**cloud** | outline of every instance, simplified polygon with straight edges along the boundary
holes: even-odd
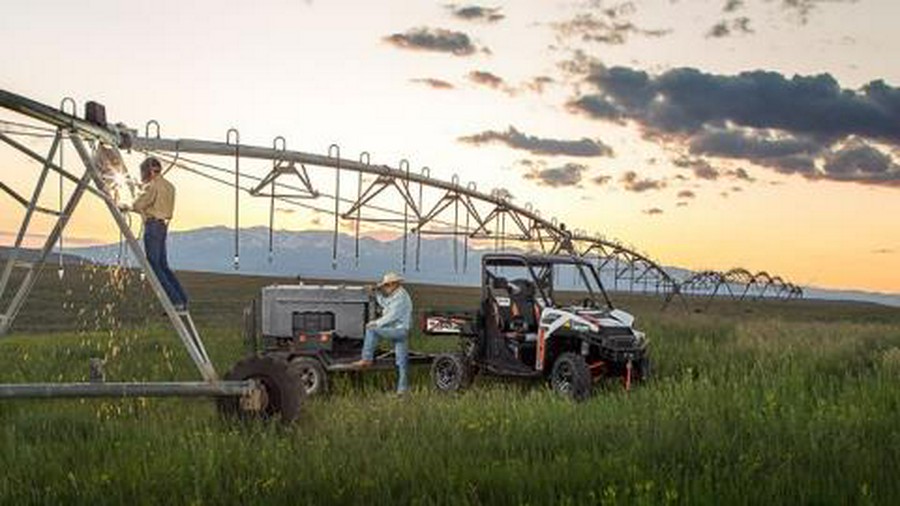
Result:
[[[664,211],[658,207],[654,207],[654,208],[647,209],[643,211],[644,214],[651,215],[659,215],[664,213]]]
[[[474,83],[507,93],[513,95],[516,93],[515,89],[507,84],[505,80],[497,75],[487,71],[476,71],[478,70],[469,72],[467,78]]]
[[[623,183],[623,187],[628,191],[640,193],[650,190],[659,190],[666,187],[665,181],[646,178],[642,179],[633,171],[628,171],[622,176],[621,181]]]
[[[641,28],[625,18],[634,12],[633,4],[627,2],[616,7],[602,10],[598,13],[590,12],[579,13],[572,19],[561,22],[551,23],[551,28],[556,32],[558,41],[574,39],[584,42],[618,45],[626,43],[631,35],[650,37],[661,37],[671,33],[671,30],[652,29],[650,30]]]
[[[611,181],[612,177],[608,175],[599,175],[591,179],[591,181],[600,186],[605,185]]]
[[[454,85],[451,83],[440,79],[432,78],[415,78],[409,80],[412,82],[426,85],[434,89],[453,89]]]
[[[437,52],[450,53],[457,56],[468,56],[474,54],[478,49],[466,33],[439,28],[420,27],[411,29],[404,33],[395,33],[384,38],[385,41],[400,48],[407,49]]]
[[[676,203],[677,208],[678,207],[684,207],[688,206],[689,203],[685,201],[680,201]]]
[[[888,248],[880,248],[872,251],[873,254],[891,254],[895,253],[895,250]]]
[[[679,192],[678,191],[677,197],[679,198],[688,199],[692,199],[696,197],[695,193],[693,191],[689,190],[683,190]]]
[[[601,141],[587,138],[576,140],[567,140],[543,138],[527,135],[510,126],[507,131],[503,132],[489,130],[474,135],[459,137],[458,142],[479,146],[488,143],[499,143],[504,144],[514,149],[524,150],[534,154],[555,156],[560,155],[579,157],[592,157],[613,156],[613,150]]]
[[[838,180],[846,180],[869,183],[881,183],[900,187],[900,165],[893,161],[892,157],[858,139],[853,139],[829,155],[824,164],[824,171],[826,178]]]
[[[69,236],[64,235],[63,240],[64,245],[69,246],[94,246],[108,243],[108,241],[94,238]],[[42,246],[47,239],[47,235],[38,233],[26,233],[23,237],[24,247]],[[17,236],[17,232],[5,231],[0,231],[0,243],[8,242],[7,246],[14,246]]]
[[[548,76],[536,76],[526,83],[522,84],[522,88],[540,94],[542,94],[547,86],[555,82],[555,80]]]
[[[474,5],[461,6],[454,4],[445,6],[451,11],[452,15],[460,19],[468,21],[482,21],[492,23],[497,22],[505,18],[500,8],[491,8]]]
[[[586,165],[574,163],[566,163],[564,166],[558,167],[541,169],[533,168],[527,173],[523,177],[527,179],[536,181],[539,185],[551,187],[560,187],[573,186],[577,185],[581,182],[583,173],[588,169]]]
[[[807,23],[809,18],[810,13],[823,4],[828,3],[834,4],[841,3],[856,3],[858,0],[780,0],[780,7],[784,10],[795,16],[801,24]]]
[[[744,7],[744,0],[726,0],[725,4],[723,7],[723,12],[730,13],[738,11]]]
[[[751,34],[755,32],[750,26],[751,20],[747,17],[740,17],[730,20],[722,20],[709,29],[706,35],[707,38],[723,38],[738,34]]]
[[[754,182],[757,180],[750,175],[744,168],[738,168],[736,169],[727,171],[726,174],[736,179],[748,182]]]
[[[279,207],[280,208],[276,208],[276,212],[280,214],[290,215],[294,214],[298,211],[296,209]]]
[[[691,68],[677,68],[655,75],[628,67],[605,67],[599,64],[585,65],[582,61],[580,68],[589,68],[583,79],[597,91],[575,97],[568,102],[569,110],[599,120],[635,123],[651,139],[686,143],[695,162],[683,166],[693,168],[696,177],[713,180],[720,175],[704,157],[721,157],[748,161],[785,174],[799,174],[810,179],[824,179],[896,186],[898,178],[894,157],[875,145],[896,150],[900,144],[900,89],[877,79],[856,90],[843,89],[830,74],[787,77],[776,72],[754,71],[731,75],[710,74]],[[853,139],[862,144],[848,151]],[[742,174],[727,173],[740,179]],[[848,164],[857,167],[849,171]]]
[[[720,175],[719,171],[713,167],[709,162],[704,159],[700,158],[681,157],[673,161],[673,162],[676,167],[689,169],[693,171],[695,177],[699,179],[709,180],[713,181],[718,179]]]

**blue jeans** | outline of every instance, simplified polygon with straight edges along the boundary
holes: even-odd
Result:
[[[147,258],[152,268],[173,305],[187,305],[188,298],[180,283],[169,267],[167,259],[166,241],[167,237],[167,224],[159,220],[146,220],[144,234],[144,245]]]
[[[378,328],[366,330],[362,355],[362,359],[370,361],[374,359],[374,354],[379,339],[385,339],[393,342],[396,358],[395,363],[398,371],[397,392],[404,392],[408,390],[409,347],[408,340],[408,329]]]

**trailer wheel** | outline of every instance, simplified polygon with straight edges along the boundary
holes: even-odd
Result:
[[[221,397],[218,404],[221,414],[245,420],[259,419],[266,420],[278,418],[286,423],[296,420],[299,416],[304,395],[299,376],[291,369],[285,360],[273,357],[250,356],[240,361],[225,375],[225,379],[241,381],[253,379],[260,385],[259,397],[250,400],[233,397]]]
[[[471,369],[467,361],[462,354],[456,353],[446,353],[437,356],[432,363],[431,372],[432,379],[435,386],[439,391],[446,392],[453,392],[462,390],[468,387],[471,383],[472,378]]]
[[[318,360],[308,357],[296,357],[290,361],[289,366],[291,370],[299,379],[301,388],[306,396],[321,395],[327,394],[329,386],[327,374],[323,366]]]
[[[578,402],[584,401],[590,396],[592,384],[592,376],[583,356],[570,352],[560,354],[554,363],[551,374],[550,383],[553,390],[559,394]]]

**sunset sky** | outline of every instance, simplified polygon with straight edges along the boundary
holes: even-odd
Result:
[[[599,232],[637,246],[665,264],[689,268],[766,270],[801,285],[900,292],[900,74],[899,2],[892,0],[637,0],[629,2],[525,0],[483,3],[311,0],[152,2],[6,0],[0,18],[0,88],[56,106],[65,97],[104,103],[110,120],[142,129],[150,118],[160,122],[163,137],[224,140],[227,128],[239,128],[242,143],[270,146],[274,137],[283,134],[290,149],[326,154],[330,143],[339,143],[346,157],[368,150],[374,162],[392,165],[407,157],[416,169],[427,164],[435,177],[477,181],[479,189],[507,188],[521,205],[528,202],[575,228]],[[179,189],[176,230],[231,224],[230,195],[189,174],[172,174]],[[92,244],[118,238],[109,217],[94,202],[79,211],[67,235],[71,244]],[[35,179],[35,166],[0,146],[3,181],[26,195]],[[22,213],[16,203],[0,193],[0,244],[10,244]],[[285,229],[316,229],[313,218],[299,213],[280,223]],[[244,226],[267,224],[264,204],[247,210]],[[46,232],[45,222],[38,222],[34,233]]]

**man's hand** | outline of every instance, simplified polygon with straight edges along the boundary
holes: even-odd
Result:
[[[122,212],[129,212],[132,210],[130,205],[126,203],[118,203],[117,205],[118,209]]]

